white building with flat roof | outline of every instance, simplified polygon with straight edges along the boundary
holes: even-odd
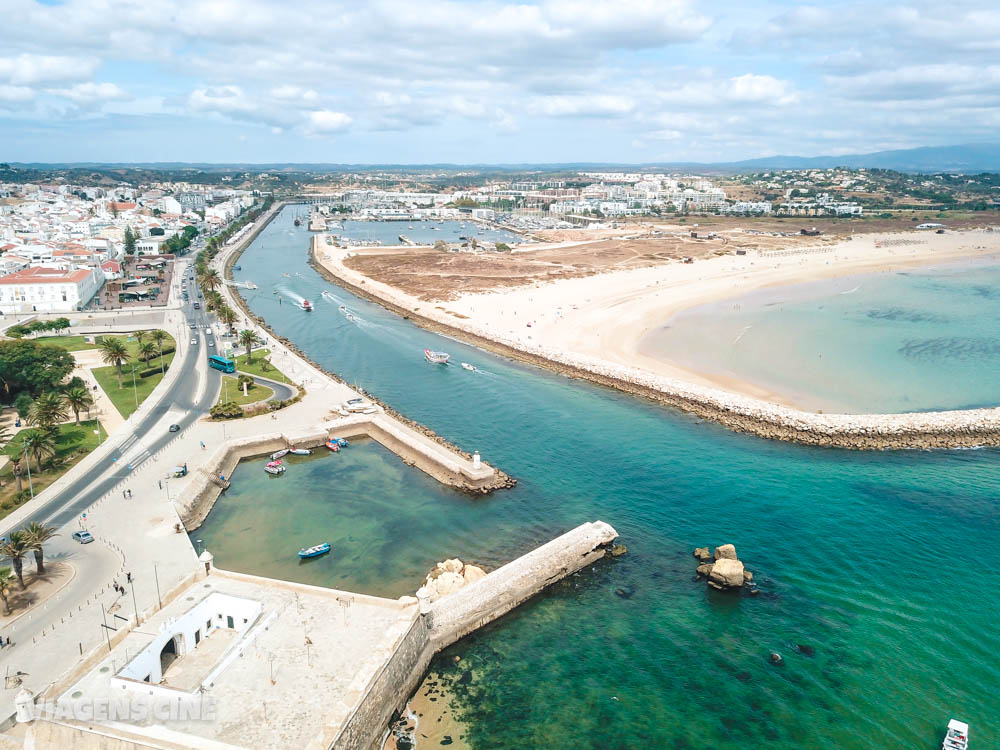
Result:
[[[79,309],[92,299],[103,283],[105,277],[99,268],[90,268],[71,270],[34,266],[16,271],[0,278],[0,313],[6,314],[38,312],[71,312]]]

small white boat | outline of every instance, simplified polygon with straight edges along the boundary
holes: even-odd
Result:
[[[280,475],[286,471],[286,467],[281,464],[274,465],[269,464],[264,467],[265,472],[272,475]]]
[[[345,305],[341,305],[337,308],[342,312],[347,312],[347,309]]]
[[[968,724],[952,719],[949,722],[947,732],[942,744],[942,750],[967,750],[968,746],[968,734],[969,728]]]
[[[351,313],[347,312],[345,316],[348,321],[353,321],[357,320],[356,316],[355,316]]]
[[[291,448],[288,452],[294,455],[311,455],[311,450],[303,448]]]
[[[340,407],[337,411],[340,416],[349,416],[350,412],[346,409],[344,407]]]
[[[462,368],[471,371],[475,371],[478,369],[473,365],[469,364],[469,363],[462,362],[460,363]]]
[[[447,364],[450,358],[448,353],[437,351],[433,351],[428,349],[424,349],[424,354],[427,361],[437,364]]]
[[[274,461],[280,459],[289,453],[289,449],[282,449],[271,454],[270,458]]]
[[[366,414],[373,414],[378,412],[378,409],[374,406],[369,406],[365,408],[364,408],[361,413]]]
[[[334,295],[330,292],[325,290],[321,292],[321,296],[326,299],[333,301],[335,300]]]

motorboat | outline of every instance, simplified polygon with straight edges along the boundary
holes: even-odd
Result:
[[[450,358],[449,354],[444,352],[434,351],[428,349],[424,349],[424,354],[427,361],[437,364],[447,364]]]
[[[330,439],[325,442],[325,446],[332,452],[339,452],[341,447],[340,447],[339,443],[331,439]]]
[[[341,304],[338,308],[339,311],[347,313],[347,309],[346,305]]]
[[[967,750],[968,746],[968,734],[969,728],[968,724],[952,719],[948,722],[948,729],[942,744],[942,750]]]
[[[350,412],[346,409],[344,407],[340,407],[337,411],[339,415],[344,417],[349,416]]]
[[[349,321],[355,321],[357,320],[356,316],[351,313],[347,312],[349,313],[346,313],[345,318]]]
[[[326,290],[324,290],[320,293],[322,297],[331,301],[335,301],[335,299],[334,295],[330,292]]]
[[[233,270],[237,271],[241,271],[242,270],[240,265],[235,265],[233,268]]]
[[[301,548],[298,553],[298,557],[303,559],[317,557],[325,554],[331,552],[331,546],[329,542],[325,542],[308,548]]]
[[[301,304],[301,309],[305,311],[313,311],[313,307],[311,303],[307,300],[303,300]]]
[[[294,455],[311,455],[311,450],[303,448],[292,448],[287,452]]]
[[[272,475],[279,475],[285,472],[287,468],[279,461],[268,463],[264,468],[265,472]]]
[[[350,443],[346,439],[342,438],[330,438],[328,442],[335,443],[341,448],[348,447]]]
[[[362,410],[361,414],[374,414],[378,412],[377,406],[370,405]]]
[[[290,452],[289,449],[282,449],[273,453],[272,453],[270,457],[272,461],[276,461],[282,458]]]
[[[461,363],[460,363],[462,368],[467,370],[470,371],[476,371],[477,369],[475,366],[468,363],[463,362]]]

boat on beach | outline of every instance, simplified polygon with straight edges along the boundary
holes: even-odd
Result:
[[[447,364],[450,358],[449,354],[444,352],[434,351],[428,349],[424,349],[424,354],[427,361],[437,364]]]
[[[303,559],[317,557],[330,552],[331,546],[329,542],[325,542],[308,548],[301,548],[298,553],[299,558]]]
[[[967,750],[968,746],[968,734],[969,728],[968,724],[952,719],[948,722],[948,729],[942,744],[942,750]]]

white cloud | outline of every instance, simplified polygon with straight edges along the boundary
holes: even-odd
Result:
[[[67,89],[50,89],[49,93],[61,96],[81,105],[93,105],[105,102],[130,100],[130,95],[116,84],[108,82],[88,82],[77,84]]]
[[[628,97],[623,96],[600,94],[588,95],[554,96],[537,97],[527,103],[528,111],[533,114],[558,117],[599,117],[603,116],[616,117],[626,116],[634,110],[636,106],[635,101]]]
[[[0,102],[24,102],[31,101],[34,97],[34,91],[28,87],[20,86],[0,85]]]
[[[317,110],[310,113],[308,121],[308,131],[315,134],[326,134],[340,132],[346,129],[352,123],[352,118],[345,113],[327,110]]]
[[[0,79],[16,85],[47,83],[55,83],[82,79],[92,76],[99,63],[98,59],[63,56],[43,55],[23,53],[12,57],[0,57]]]

